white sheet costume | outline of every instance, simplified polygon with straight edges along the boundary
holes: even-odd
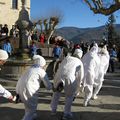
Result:
[[[100,63],[98,73],[96,78],[95,79],[95,83],[94,87],[95,87],[93,95],[93,99],[97,99],[97,95],[99,92],[102,86],[104,80],[104,76],[106,73],[109,66],[109,61],[110,57],[108,51],[107,52],[107,48],[105,45],[104,47],[99,49],[98,56],[100,59]]]
[[[80,86],[81,81],[83,78],[84,72],[83,65],[80,59],[76,57],[71,56],[67,56],[61,63],[54,78],[54,88],[57,88],[60,82],[61,83],[62,81],[63,85],[63,86],[65,94],[65,102],[64,113],[64,117],[67,116],[72,116],[71,109],[71,107],[73,100],[77,93]],[[61,95],[61,94],[62,93],[57,91],[53,93],[53,97],[51,102],[51,106],[52,112],[56,112],[59,99]],[[81,58],[82,56],[82,51],[80,50],[76,50],[75,54],[73,55],[76,55]]]
[[[0,96],[2,96],[8,99],[12,99],[12,94],[1,85],[0,86]],[[3,65],[6,61],[8,58],[8,53],[4,50],[0,49],[0,65]]]
[[[18,81],[16,88],[16,93],[19,94],[20,98],[24,104],[25,106],[25,114],[23,120],[32,120],[36,118],[37,116],[36,112],[38,101],[37,103],[38,97],[38,93],[40,86],[41,81],[43,81],[43,82],[45,86],[48,90],[52,88],[52,87],[51,83],[50,83],[46,73],[44,69],[42,68],[44,67],[46,63],[45,59],[42,56],[36,55],[33,56],[34,63],[21,77]]]
[[[1,85],[0,86],[0,96],[4,97],[8,99],[13,95]]]
[[[84,67],[84,74],[85,72],[83,80],[84,91],[85,93],[84,101],[83,105],[86,106],[87,106],[87,105],[89,102],[92,96],[93,92],[93,86],[95,83],[95,81],[94,81],[96,77],[99,78],[97,77],[98,75],[98,70],[99,70],[98,68],[100,64],[100,60],[97,53],[98,53],[98,46],[96,43],[90,50],[90,51],[85,54],[82,59],[82,60]]]

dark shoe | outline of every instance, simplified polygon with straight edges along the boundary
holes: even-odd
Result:
[[[62,120],[72,120],[73,118],[73,116],[71,115],[63,115]]]

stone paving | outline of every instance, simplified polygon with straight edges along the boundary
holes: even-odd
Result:
[[[72,111],[74,116],[74,119],[72,120],[120,120],[120,70],[115,73],[107,73],[106,77],[105,78],[104,84],[100,92],[99,97],[97,100],[91,100],[90,104],[91,105],[87,107],[83,107],[83,93],[81,93],[79,97],[77,97],[73,103],[72,107]],[[50,115],[50,105],[52,93],[52,91],[48,91],[43,88],[41,88],[40,91],[38,109],[38,113],[39,119],[37,120],[49,120],[47,119],[54,120],[61,120],[62,113],[64,109],[64,95],[63,93],[59,103],[57,115],[53,117],[53,116]],[[4,98],[0,98],[0,120],[21,120],[24,114],[24,107],[22,103],[17,104],[11,103],[10,103]],[[6,86],[6,88],[14,94],[15,94],[15,88],[16,87],[8,85],[10,86]],[[3,83],[5,86],[3,79],[1,85]]]

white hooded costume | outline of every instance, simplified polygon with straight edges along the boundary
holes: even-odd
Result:
[[[98,70],[100,69],[98,69],[100,62],[100,60],[97,53],[98,53],[98,46],[96,43],[90,50],[90,51],[85,54],[82,59],[82,60],[84,67],[84,71],[85,75],[84,73],[83,83],[85,94],[84,102],[84,106],[88,106],[87,105],[92,96],[93,92],[93,86],[95,83],[94,79],[95,81],[95,79],[98,75]]]
[[[32,119],[36,118],[37,101],[38,99],[38,93],[40,86],[41,81],[43,81],[44,84],[47,89],[51,89],[52,87],[51,83],[50,83],[46,73],[44,69],[42,68],[44,67],[46,63],[45,59],[41,56],[37,55],[34,55],[33,58],[34,64],[25,72],[24,73],[18,81],[16,88],[16,93],[19,94],[20,98],[24,104],[25,106],[25,114],[23,120],[34,120]]]
[[[108,50],[107,52],[107,48],[105,45],[104,47],[99,49],[98,56],[100,58],[100,62],[99,69],[97,76],[95,79],[95,83],[96,83],[94,87],[95,87],[93,95],[93,99],[97,99],[97,95],[99,92],[102,86],[104,80],[104,76],[106,73],[109,66],[109,60],[110,58]]]
[[[4,65],[3,64],[8,58],[8,53],[4,50],[0,49],[0,65]],[[2,96],[8,99],[9,98],[13,95],[1,85],[0,86],[0,96]]]
[[[66,57],[61,63],[55,75],[54,80],[54,88],[58,88],[57,87],[62,81],[63,85],[65,94],[65,102],[64,115],[71,115],[71,107],[73,100],[77,93],[80,86],[80,84],[82,80],[84,73],[83,65],[80,59],[76,58],[78,57],[81,58],[82,56],[82,51],[80,50],[76,50],[75,54],[73,55],[77,55],[77,57],[69,56]],[[59,92],[55,92],[54,91],[53,96],[51,103],[52,112],[56,112],[59,99],[61,95],[61,93]]]

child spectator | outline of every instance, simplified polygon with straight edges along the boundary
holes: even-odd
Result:
[[[11,44],[9,40],[6,40],[4,44],[3,45],[3,50],[5,50],[8,54],[10,57],[12,53],[12,48]]]
[[[37,47],[35,42],[33,41],[31,45],[30,46],[30,56],[32,57],[37,54]]]
[[[53,55],[55,59],[58,59],[60,57],[62,50],[60,46],[56,43],[54,48],[53,49]]]

